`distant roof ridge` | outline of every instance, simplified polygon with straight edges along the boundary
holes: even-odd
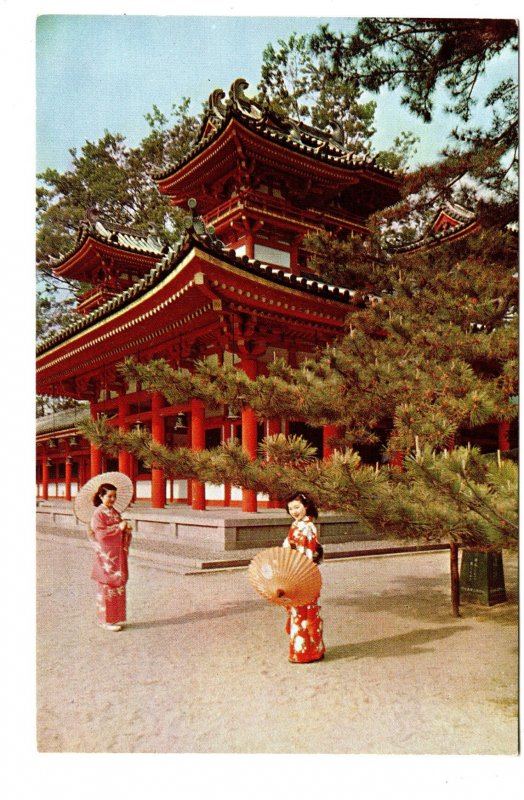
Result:
[[[74,427],[82,419],[87,419],[90,415],[89,405],[83,404],[76,407],[52,412],[36,419],[36,435],[63,430]]]
[[[162,239],[151,227],[147,234],[131,226],[124,226],[111,222],[104,216],[100,215],[97,209],[91,208],[86,211],[84,219],[79,223],[75,242],[69,250],[58,258],[50,258],[50,265],[55,270],[64,265],[73,254],[79,250],[89,236],[101,242],[126,249],[133,252],[139,252],[152,257],[162,256],[167,252],[169,245],[167,241]]]
[[[426,228],[417,239],[409,243],[391,246],[391,251],[398,254],[419,249],[441,243],[448,239],[453,238],[474,226],[478,225],[478,219],[476,213],[446,198],[438,207]],[[456,224],[441,230],[434,230],[435,223],[443,213],[455,220]]]

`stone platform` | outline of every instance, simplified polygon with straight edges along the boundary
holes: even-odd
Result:
[[[182,545],[197,546],[217,552],[280,545],[288,532],[292,520],[283,509],[268,509],[255,513],[243,512],[237,508],[210,508],[205,511],[195,511],[185,506],[175,505],[161,509],[153,509],[149,506],[138,502],[126,510],[125,517],[131,520],[135,545],[143,538],[164,539],[169,542]],[[325,513],[318,524],[319,534],[323,544],[356,541],[370,538],[370,532],[353,516]],[[37,527],[77,529],[84,535],[86,526],[75,519],[72,502],[57,500],[47,501],[38,501],[36,511]]]
[[[170,571],[186,573],[245,567],[261,548],[281,545],[290,525],[290,518],[282,509],[265,510],[258,513],[248,513],[232,508],[215,508],[197,512],[189,508],[177,506],[161,509],[154,509],[136,502],[124,515],[133,522],[133,538],[130,558]],[[325,560],[402,553],[422,552],[447,548],[447,545],[430,544],[378,538],[375,534],[351,517],[334,514],[323,514],[319,527]],[[86,525],[75,520],[71,503],[66,501],[38,501],[36,512],[36,526],[39,533],[50,537],[71,538],[82,542],[90,548],[86,535]]]

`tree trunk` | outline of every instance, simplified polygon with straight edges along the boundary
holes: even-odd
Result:
[[[450,542],[450,565],[451,587],[452,612],[454,617],[460,617],[460,586],[458,562],[458,554],[459,550],[457,542]]]

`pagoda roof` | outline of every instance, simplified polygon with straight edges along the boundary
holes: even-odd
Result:
[[[259,136],[295,153],[313,159],[321,165],[341,168],[348,171],[363,170],[396,183],[400,183],[400,177],[394,171],[376,164],[374,158],[363,154],[354,152],[344,145],[342,129],[337,123],[333,122],[328,130],[321,130],[305,124],[290,117],[281,117],[259,103],[247,97],[244,90],[250,85],[240,77],[231,86],[228,99],[224,100],[225,92],[220,89],[214,90],[209,98],[207,109],[194,146],[177,164],[153,172],[153,179],[160,184],[176,174],[215,142],[226,129],[231,120],[235,120]]]
[[[136,254],[158,260],[168,251],[170,245],[151,232],[145,234],[132,227],[128,227],[114,224],[100,217],[95,209],[90,209],[86,214],[86,218],[80,223],[75,242],[72,248],[58,259],[53,259],[51,264],[56,275],[59,276],[69,271],[70,262],[80,253],[86,242],[90,239],[97,243],[132,254]]]
[[[71,337],[80,334],[136,301],[166,279],[193,250],[199,250],[239,269],[248,276],[258,278],[262,277],[271,283],[293,289],[307,296],[321,298],[348,305],[355,292],[347,288],[341,288],[323,281],[293,274],[285,269],[262,263],[244,256],[237,256],[234,250],[225,250],[221,242],[206,233],[201,235],[189,230],[175,246],[171,247],[156,265],[142,278],[134,283],[128,288],[75,322],[41,342],[36,349],[37,356],[42,356],[49,350],[65,342]]]
[[[445,201],[435,213],[426,230],[420,238],[408,244],[391,248],[394,253],[406,253],[441,245],[453,240],[472,234],[481,227],[474,213],[457,204]]]

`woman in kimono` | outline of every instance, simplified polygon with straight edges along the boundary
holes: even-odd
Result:
[[[317,599],[304,606],[287,608],[288,616],[286,631],[290,638],[289,661],[293,663],[307,663],[320,660],[324,657],[325,648],[322,635],[323,624],[319,613],[320,607]],[[297,492],[287,498],[286,505],[287,511],[294,520],[283,543],[283,547],[290,547],[301,552],[316,563],[321,563],[323,549],[319,543],[317,531],[314,521],[318,516],[316,505],[310,496],[304,493]]]
[[[102,483],[93,497],[95,509],[91,519],[89,536],[95,547],[95,559],[90,577],[98,583],[97,594],[97,624],[106,630],[119,631],[126,619],[126,583],[128,579],[128,551],[131,538],[131,529],[129,523],[123,520],[114,506],[117,495],[117,489],[112,483]]]

